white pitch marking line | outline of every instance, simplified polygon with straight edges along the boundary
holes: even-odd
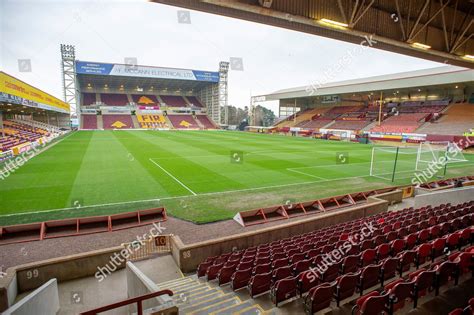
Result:
[[[324,180],[328,180],[325,178],[314,175],[299,171],[289,168],[286,169],[286,170],[297,173],[308,176],[319,179]]]
[[[186,189],[195,196],[198,195],[188,187],[178,179],[169,172],[166,170],[152,159],[153,158],[148,159],[154,164],[160,168],[163,171],[177,182],[183,187]]]

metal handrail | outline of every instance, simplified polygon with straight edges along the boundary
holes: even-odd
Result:
[[[156,297],[166,294],[173,297],[173,292],[170,290],[162,290],[152,293],[143,295],[138,297],[132,298],[101,307],[81,313],[79,315],[93,315],[121,307],[135,303],[137,303],[137,315],[143,315],[143,309],[142,302],[145,300]]]

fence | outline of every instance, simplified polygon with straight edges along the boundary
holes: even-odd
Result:
[[[135,241],[129,243],[125,243],[121,244],[124,248],[128,250],[130,254],[128,258],[129,261],[135,261],[144,259],[148,258],[154,254],[167,253],[171,252],[171,248],[170,241],[172,234],[168,235],[161,235],[154,237],[150,236],[147,240]]]

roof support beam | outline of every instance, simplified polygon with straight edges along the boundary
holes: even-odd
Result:
[[[344,21],[344,23],[347,23],[347,17],[345,13],[345,9],[342,3],[342,0],[337,0],[337,3],[341,13],[341,15]]]
[[[460,31],[455,38],[453,43],[452,46],[450,53],[454,52],[456,49],[460,40],[462,40],[462,39],[465,34],[470,28],[474,21],[472,18],[467,26],[468,27],[464,27],[465,22],[466,24],[467,19],[471,14],[473,7],[474,6],[471,6],[469,11],[467,12],[466,13],[460,28],[460,30],[464,30],[462,32]]]
[[[445,43],[446,51],[450,51],[450,46],[448,38],[447,28],[445,16],[444,12],[444,8],[441,12],[442,20],[443,32]],[[442,0],[440,0],[440,5],[442,5]]]
[[[439,13],[441,13],[444,9],[450,2],[452,0],[447,0],[445,4],[442,4],[442,0],[440,0],[441,6],[439,10],[434,13],[426,23],[417,31],[411,37],[410,36],[408,40],[411,40],[417,37],[418,34],[423,30],[437,17]],[[412,34],[414,30],[413,28],[412,32]]]
[[[430,0],[426,0],[425,3],[420,11],[418,15],[418,17],[410,32],[408,36],[409,39],[413,38],[413,34],[417,27],[424,13],[430,2]]]
[[[375,0],[372,0],[365,8],[362,12],[351,25],[348,25],[352,28],[357,24],[359,20],[363,17],[373,4],[374,4]],[[359,11],[362,9],[362,4],[361,7]]]
[[[349,23],[350,26],[352,24],[355,17],[355,14],[357,10],[359,2],[359,0],[356,0],[356,1],[353,7],[352,8],[351,17]]]
[[[403,24],[403,18],[402,18],[399,4],[399,0],[395,0],[396,10],[397,8],[397,13],[399,20],[400,23],[399,23],[402,34],[402,40],[405,41],[406,41],[406,35]]]

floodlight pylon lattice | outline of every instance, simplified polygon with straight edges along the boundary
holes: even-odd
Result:
[[[219,100],[218,105],[218,109],[216,109],[218,114],[219,120],[216,120],[222,123],[228,125],[228,97],[228,80],[229,62],[221,61],[219,64],[219,74],[218,97]],[[222,120],[220,113],[221,108],[225,109],[224,110],[224,119]]]
[[[75,45],[60,44],[61,58],[61,67],[63,86],[63,100],[70,105],[71,109],[71,113],[76,112],[78,119],[80,119],[80,111],[77,105],[76,73],[75,68]]]

